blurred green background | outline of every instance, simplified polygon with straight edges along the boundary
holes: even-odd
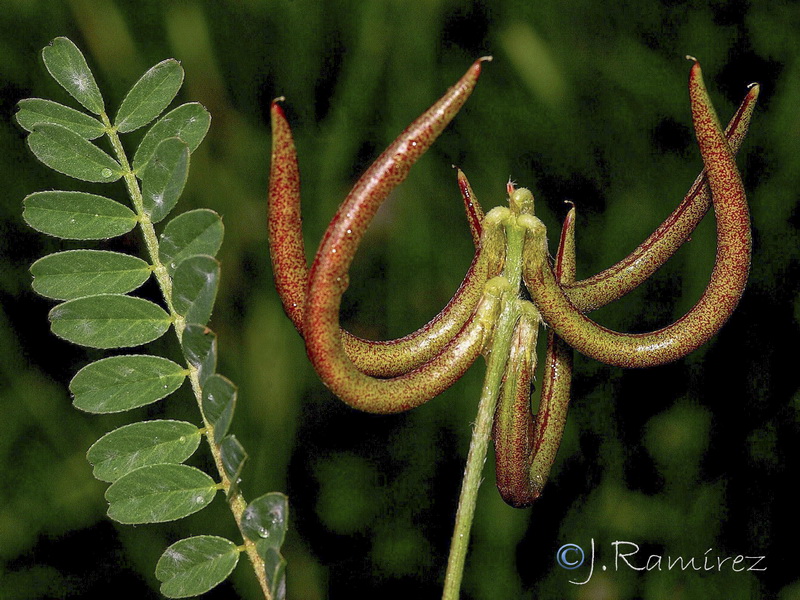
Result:
[[[800,181],[800,3],[776,1],[656,2],[538,1],[455,2],[451,0],[162,2],[5,0],[0,15],[0,182],[0,293],[3,309],[0,319],[0,599],[158,597],[153,565],[165,547],[182,536],[203,533],[236,536],[223,499],[187,520],[159,526],[117,526],[105,517],[104,485],[93,479],[84,452],[101,434],[136,417],[198,417],[186,390],[134,415],[95,417],[73,410],[66,386],[77,369],[101,355],[57,340],[47,329],[48,302],[32,294],[28,266],[38,257],[66,246],[27,229],[21,218],[23,196],[42,189],[86,189],[34,161],[13,118],[17,100],[31,96],[71,102],[45,71],[39,52],[54,36],[67,35],[83,49],[111,108],[146,68],[169,56],[181,60],[187,73],[181,101],[200,101],[213,113],[212,131],[195,155],[180,210],[206,206],[224,215],[223,286],[212,323],[220,338],[220,371],[241,387],[233,430],[251,455],[242,486],[248,499],[275,489],[291,496],[291,528],[284,550],[291,599],[436,597],[440,594],[459,483],[480,387],[483,360],[447,393],[409,414],[376,417],[349,410],[319,383],[273,289],[266,241],[265,202],[270,146],[268,101],[284,94],[302,165],[306,244],[312,253],[339,201],[374,157],[481,55],[494,54],[467,106],[379,213],[353,267],[342,319],[351,330],[372,338],[399,337],[428,321],[454,292],[473,254],[451,164],[464,168],[485,208],[502,203],[507,178],[533,190],[552,241],[569,199],[576,203],[579,276],[588,276],[620,259],[657,226],[688,189],[701,165],[691,129],[685,54],[698,56],[722,121],[727,121],[752,80],[763,84],[759,107],[739,160],[752,208],[755,256],[748,289],[734,317],[710,343],[675,365],[628,372],[576,356],[574,398],[563,444],[544,496],[533,509],[511,510],[497,496],[489,457],[462,596],[469,599],[800,598],[796,557],[800,400],[797,388],[798,302],[798,192]],[[707,218],[687,245],[641,289],[594,316],[605,325],[632,332],[661,327],[687,310],[703,290],[714,258],[714,226]],[[667,570],[666,558],[736,557],[765,555],[760,572],[733,572],[730,561],[711,571]],[[243,559],[231,579],[208,598],[258,598],[252,574]],[[597,552],[590,582],[587,565],[570,572],[556,565],[556,551],[567,542]],[[630,561],[641,568],[650,554],[664,556],[662,570],[636,571],[613,561],[615,540],[635,542],[642,550]],[[157,351],[177,357],[175,342],[158,342]],[[123,244],[134,253],[141,242],[132,234]]]

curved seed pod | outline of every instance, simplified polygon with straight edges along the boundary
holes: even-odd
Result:
[[[571,302],[583,312],[589,312],[606,305],[632,291],[665,263],[668,259],[687,239],[711,206],[711,194],[706,173],[702,171],[681,203],[653,233],[628,256],[614,265],[589,278],[562,286]],[[738,151],[746,135],[759,92],[759,85],[752,85],[726,129],[726,136],[731,149],[734,154]]]
[[[300,179],[296,152],[291,131],[278,99],[272,103],[271,112],[273,139],[269,190],[268,221],[270,252],[276,288],[286,311],[301,335],[308,277],[303,239],[300,194]],[[374,341],[362,339],[342,330],[343,345],[349,357],[361,371],[371,375],[392,376],[407,372],[428,361],[446,345],[458,332],[472,313],[482,292],[487,276],[475,257],[462,283],[453,297],[439,314],[417,331],[401,338],[388,341]]]
[[[481,223],[485,215],[483,210],[475,195],[467,178],[461,169],[456,167],[458,184],[464,204],[469,226],[473,241],[476,247],[479,245],[481,236],[482,228]]]
[[[734,310],[745,286],[750,264],[751,239],[748,208],[741,180],[732,153],[719,124],[703,82],[699,62],[691,68],[689,83],[693,120],[713,199],[717,224],[717,251],[715,263],[708,286],[695,306],[683,317],[668,327],[647,334],[621,334],[598,325],[584,316],[568,299],[558,284],[546,258],[546,247],[539,243],[528,252],[525,268],[525,281],[533,300],[546,322],[573,348],[602,362],[624,367],[641,367],[658,365],[678,359],[697,348],[717,332]],[[544,226],[539,222],[532,225],[533,229]]]
[[[361,238],[380,205],[392,190],[404,180],[413,164],[429,147],[462,106],[474,88],[484,59],[479,59],[445,95],[408,127],[376,160],[362,176],[337,211],[326,231],[310,269],[303,326],[308,355],[320,377],[336,395],[353,407],[372,412],[396,412],[417,406],[443,391],[458,378],[480,352],[484,327],[471,317],[459,334],[432,360],[408,374],[391,379],[379,380],[364,375],[347,355],[342,344],[339,323],[339,307],[349,268]]]
[[[494,419],[492,434],[495,450],[496,484],[503,501],[514,507],[528,506],[539,494],[534,495],[530,485],[529,474],[533,436],[533,421],[531,413],[531,392],[536,360],[536,345],[541,316],[529,302],[520,301],[520,318],[515,327]]]
[[[539,408],[534,418],[531,413],[531,383],[535,366],[535,340],[541,317],[530,303],[526,303],[535,314],[535,320],[523,317],[518,324],[507,365],[503,391],[495,416],[493,435],[495,446],[497,487],[503,500],[510,505],[519,508],[531,505],[540,495],[547,479],[562,437],[568,408],[572,366],[572,349],[553,332],[549,330]],[[574,207],[569,212],[564,222],[554,267],[556,275],[561,283],[574,282],[575,274]]]
[[[573,356],[572,348],[550,328],[548,334],[540,403],[535,419],[531,453],[529,476],[532,502],[540,495],[547,480],[563,435],[570,398]],[[563,284],[574,282],[576,270],[575,245],[574,237],[575,211],[574,206],[569,212],[563,225],[554,267],[557,280]]]
[[[285,311],[301,334],[307,282],[307,267],[302,230],[302,216],[300,200],[300,178],[296,150],[291,131],[282,108],[278,103],[283,97],[272,101],[271,112],[272,146],[268,198],[268,234],[271,260],[275,285]]]

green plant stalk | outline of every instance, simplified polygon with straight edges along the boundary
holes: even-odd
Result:
[[[483,467],[486,459],[496,407],[515,328],[520,315],[518,300],[521,281],[522,251],[525,232],[524,228],[517,224],[515,216],[509,214],[505,229],[506,233],[506,260],[501,278],[505,280],[501,297],[500,314],[492,334],[491,351],[487,360],[487,369],[464,472],[442,596],[442,600],[454,600],[458,599]]]
[[[111,123],[106,113],[101,113],[101,117],[117,159],[123,169],[123,179],[137,215],[154,273],[171,317],[179,343],[186,326],[184,317],[177,313],[172,303],[172,281],[165,266],[160,260],[159,244],[155,229],[144,209],[141,190],[129,162],[116,130]],[[199,407],[205,430],[207,441],[220,477],[220,487],[225,493],[232,511],[235,521],[244,541],[243,547],[251,561],[260,586],[266,600],[272,600],[264,562],[258,552],[255,544],[244,534],[242,519],[247,503],[241,491],[237,490],[233,495],[229,496],[232,484],[224,468],[219,446],[213,442],[214,427],[208,422],[202,409],[202,392],[197,368],[187,363],[192,390]]]

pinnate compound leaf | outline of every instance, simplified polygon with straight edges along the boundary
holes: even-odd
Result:
[[[146,355],[125,355],[101,359],[82,368],[74,377],[70,383],[69,388],[74,397],[74,406],[81,410],[97,414],[121,412],[155,402],[178,390],[189,371],[166,358]]]
[[[44,191],[31,194],[24,199],[23,219],[33,228],[45,234],[67,239],[84,240],[105,239],[125,234],[134,228],[138,220],[137,216],[127,207],[113,200],[100,196],[81,192],[65,191]]]
[[[179,138],[188,145],[190,152],[194,152],[204,138],[210,126],[211,115],[200,103],[188,103],[174,109],[165,115],[150,128],[142,140],[135,153],[132,165],[135,172],[140,172],[147,164],[152,157],[158,144],[164,140],[173,137]]]
[[[109,251],[89,250],[71,250],[48,255],[35,262],[31,267],[31,272],[34,276],[33,289],[43,296],[60,300],[67,300],[90,295],[126,293],[136,289],[146,281],[152,271],[150,265],[137,257]]]
[[[264,554],[265,570],[267,580],[271,593],[273,600],[285,600],[286,594],[286,561],[278,551],[274,548],[267,548]]]
[[[95,139],[103,135],[105,131],[103,123],[96,119],[84,113],[63,105],[46,99],[32,98],[19,101],[19,110],[15,116],[19,125],[31,133],[35,126],[43,124],[59,125],[68,129],[87,140]]]
[[[27,141],[31,150],[40,161],[54,170],[74,178],[86,181],[106,183],[118,180],[123,174],[122,168],[112,157],[90,142],[73,131],[59,125],[47,124],[39,124],[34,127]]]
[[[160,260],[166,267],[170,275],[174,274],[176,268],[184,259],[194,255],[203,255],[215,256],[221,246],[224,233],[224,227],[220,216],[213,211],[206,209],[197,209],[178,215],[166,225],[160,237]]]
[[[214,429],[214,442],[219,444],[226,435],[233,417],[237,396],[237,387],[229,380],[220,374],[215,374],[207,378],[202,389],[202,408],[204,416]]]
[[[55,80],[71,95],[86,108],[95,114],[101,114],[104,110],[104,102],[94,77],[82,53],[72,41],[65,37],[57,37],[41,52],[46,67]]]
[[[159,222],[170,212],[177,202],[182,192],[188,176],[190,151],[187,144],[178,138],[173,137],[162,141],[156,148],[153,156],[142,173],[142,198],[144,209],[153,223]]]
[[[217,485],[210,476],[196,468],[180,464],[160,464],[141,467],[117,479],[107,490],[105,496],[109,503],[108,516],[114,520],[126,524],[136,524],[166,522],[182,518],[201,510],[212,501],[218,489]]]
[[[162,582],[160,590],[163,595],[170,598],[182,598],[200,595],[210,590],[225,580],[233,570],[238,562],[240,551],[233,542],[220,537],[205,535],[181,540],[173,544],[163,553],[156,566],[155,576]]]
[[[136,469],[147,465],[184,462],[196,451],[201,439],[201,430],[191,423],[168,420],[154,420],[126,425],[108,433],[102,437],[90,447],[87,453],[87,459],[94,467],[93,475],[101,481],[113,482]]]
[[[155,340],[166,332],[172,322],[170,316],[159,306],[149,301],[139,298],[116,294],[103,294],[70,300],[55,307],[50,311],[49,316],[53,333],[59,337],[80,345],[103,349],[136,346]]]
[[[247,538],[256,543],[260,556],[265,557],[267,548],[279,549],[284,541],[288,525],[288,515],[289,508],[287,495],[277,492],[270,492],[250,502],[242,515],[242,529]]]
[[[137,129],[147,124],[157,117],[171,103],[181,86],[183,81],[184,73],[180,63],[174,59],[167,59],[150,68],[134,85],[123,100],[115,120],[115,126],[120,133],[126,133]]]
[[[205,385],[208,378],[215,373],[217,361],[217,345],[216,334],[210,329],[202,325],[188,324],[185,328],[181,340],[184,354],[188,362],[198,370],[198,377],[201,387]]]
[[[173,302],[175,310],[184,317],[187,322],[198,324],[206,324],[210,318],[216,297],[220,274],[220,263],[211,256],[203,255],[196,255],[188,258],[180,263],[173,276]]]

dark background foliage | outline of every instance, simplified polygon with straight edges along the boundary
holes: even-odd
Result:
[[[480,363],[443,396],[408,414],[382,417],[356,413],[334,398],[317,379],[273,289],[264,227],[269,148],[268,101],[284,94],[301,161],[306,237],[311,253],[341,198],[370,161],[480,55],[494,54],[467,106],[377,216],[351,273],[342,319],[356,333],[377,338],[399,336],[427,322],[453,293],[472,255],[451,163],[463,167],[486,208],[503,202],[506,178],[531,188],[553,239],[568,199],[577,203],[579,276],[592,274],[625,256],[673,209],[700,170],[686,93],[687,53],[699,57],[720,116],[725,122],[753,80],[763,84],[759,107],[739,160],[752,208],[755,252],[749,287],[735,316],[711,342],[676,365],[626,372],[577,356],[573,403],[565,436],[546,494],[532,510],[511,510],[499,500],[488,463],[466,571],[465,599],[547,598],[800,598],[794,547],[798,531],[794,490],[798,465],[797,324],[800,61],[800,5],[781,1],[690,2],[503,1],[466,3],[449,0],[168,2],[7,0],[0,13],[1,129],[0,411],[0,595],[3,599],[158,597],[152,568],[165,546],[194,532],[236,535],[222,498],[197,516],[165,526],[121,527],[105,518],[104,485],[94,480],[84,456],[89,444],[130,416],[91,417],[72,409],[66,386],[75,370],[101,354],[69,345],[49,334],[46,316],[50,304],[30,291],[29,263],[62,246],[28,229],[21,220],[21,199],[40,189],[86,189],[36,163],[12,119],[18,99],[34,96],[70,101],[45,72],[39,50],[55,36],[67,35],[83,49],[112,108],[147,67],[167,57],[180,58],[188,76],[180,99],[202,102],[214,115],[210,134],[197,153],[180,208],[210,207],[224,216],[223,288],[212,323],[220,338],[221,371],[241,386],[234,431],[251,454],[243,488],[248,497],[279,489],[291,497],[291,527],[285,548],[290,599],[436,597],[440,591],[457,494],[482,375]],[[657,328],[684,313],[701,294],[714,260],[714,228],[709,219],[662,271],[629,297],[595,315],[604,324],[631,332]],[[666,557],[732,557],[766,555],[760,573],[732,572],[731,562],[705,573],[666,568]],[[567,572],[554,561],[557,548],[572,542],[589,551],[593,539],[598,556],[593,578],[584,586],[569,584],[588,577],[587,567]],[[631,563],[643,567],[649,554],[665,556],[661,571],[639,572],[613,561],[613,541],[631,541],[642,547]],[[198,418],[186,390],[135,416]],[[231,582],[208,596],[258,598],[251,571],[241,564]],[[160,352],[177,357],[174,341],[158,342]],[[131,235],[122,243],[135,252],[141,240]]]

